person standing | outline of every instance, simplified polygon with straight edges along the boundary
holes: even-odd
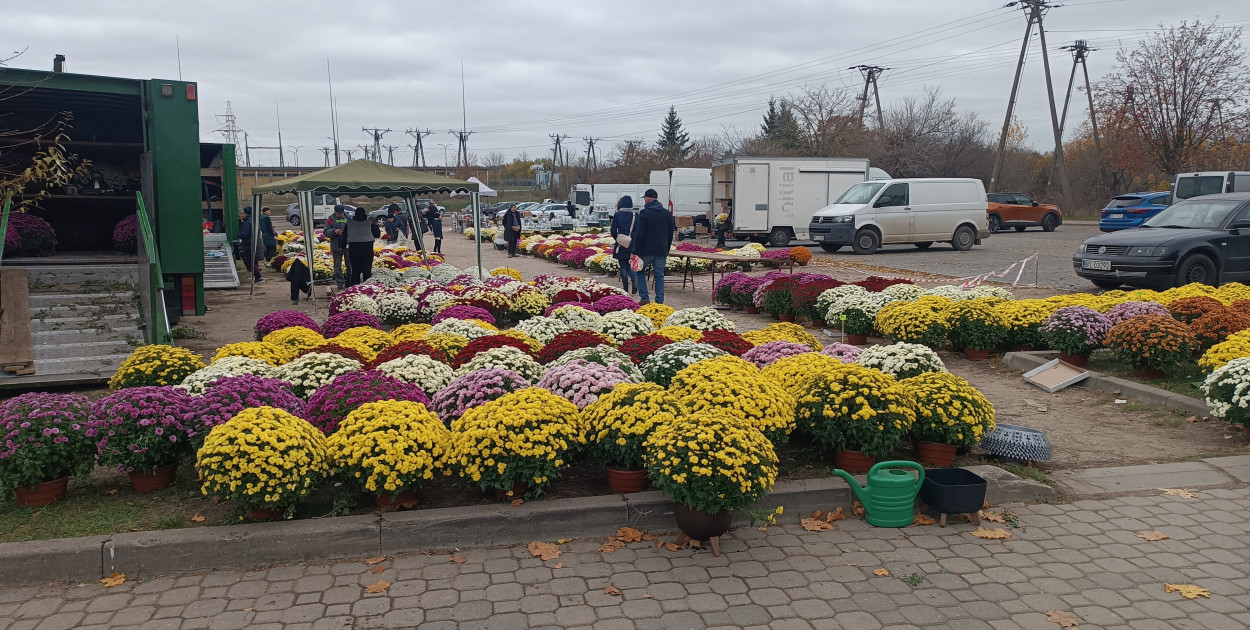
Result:
[[[243,211],[244,219],[238,234],[240,243],[240,248],[245,268],[252,272],[254,276],[254,282],[259,283],[263,281],[260,269],[259,262],[263,250],[253,251],[253,233],[254,225],[251,206],[246,206]]]
[[[264,259],[269,262],[277,253],[277,247],[276,232],[272,220],[270,208],[266,206],[261,209],[262,216],[260,218],[261,236],[264,247]]]
[[[632,199],[629,195],[621,197],[618,202],[617,209],[611,220],[610,234],[616,242],[614,246],[613,256],[620,264],[620,276],[624,291],[638,294],[638,285],[642,276],[636,278],[630,266],[630,259],[633,254],[633,239],[637,224],[638,215],[633,207]],[[635,279],[631,284],[631,278]]]
[[[505,240],[507,244],[508,258],[517,257],[517,248],[521,235],[521,228],[522,220],[515,204],[511,204],[502,221],[505,236]]]
[[[344,229],[348,247],[349,269],[349,275],[347,286],[355,286],[370,278],[373,258],[374,241],[380,234],[380,229],[377,224],[370,220],[364,208],[356,208],[353,216],[347,223]]]
[[[290,284],[290,293],[293,306],[299,304],[299,298],[301,293],[311,297],[312,285],[312,279],[308,268],[303,259],[296,257],[287,272],[286,278]]]
[[[430,202],[426,207],[424,213],[425,222],[431,232],[434,239],[433,250],[434,253],[441,253],[441,242],[443,238],[441,219],[442,214],[436,203]]]
[[[566,209],[570,217],[576,219],[576,207],[570,199],[566,205]]]
[[[344,274],[343,265],[346,252],[345,228],[348,220],[345,213],[346,209],[343,205],[335,204],[331,217],[327,218],[324,233],[326,238],[329,242],[330,250],[333,260],[333,276],[338,289],[344,288],[347,279]]]
[[[725,220],[720,222],[716,228],[717,240],[716,247],[721,248],[726,248],[726,233],[732,229],[732,200],[728,200],[725,206]]]
[[[664,304],[664,273],[667,257],[671,247],[676,226],[673,216],[658,201],[658,195],[654,189],[647,189],[644,194],[645,205],[639,215],[634,237],[632,241],[634,252],[643,262],[643,269],[637,273],[637,283],[641,299],[640,304],[645,305],[651,302],[644,274],[647,267],[651,266],[653,270],[656,303]]]

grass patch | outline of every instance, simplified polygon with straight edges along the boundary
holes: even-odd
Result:
[[[1039,469],[1012,463],[1003,463],[999,466],[1008,472],[1021,477],[1029,479],[1048,485],[1053,485],[1053,482],[1047,473]]]
[[[203,332],[196,328],[191,326],[176,326],[171,329],[171,334],[174,339],[204,339],[208,336]]]
[[[1185,421],[1180,418],[1164,418],[1162,419],[1154,420],[1151,424],[1157,427],[1174,428],[1178,428],[1184,425]]]
[[[1115,360],[1111,354],[1105,351],[1092,353],[1086,368],[1107,375],[1147,385],[1193,398],[1202,399],[1203,397],[1200,387],[1205,377],[1195,360],[1186,361],[1164,375],[1163,379],[1151,379],[1134,376],[1131,366]]]

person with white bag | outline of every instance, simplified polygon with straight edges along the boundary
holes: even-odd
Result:
[[[636,278],[630,264],[633,253],[632,242],[638,216],[633,206],[632,198],[627,195],[621,197],[617,205],[617,210],[611,220],[610,234],[616,242],[614,246],[613,256],[620,264],[620,276],[624,291],[637,294],[639,280],[635,279],[631,288],[630,278]]]

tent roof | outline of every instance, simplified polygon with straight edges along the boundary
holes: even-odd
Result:
[[[397,167],[362,159],[310,173],[254,187],[253,193],[287,194],[308,191],[324,194],[340,194],[356,196],[389,196],[401,193],[434,193],[478,190],[477,184],[405,168]]]
[[[471,176],[466,181],[470,183],[477,184],[479,193],[482,196],[486,196],[490,197],[497,196],[498,192],[482,182],[475,176]]]

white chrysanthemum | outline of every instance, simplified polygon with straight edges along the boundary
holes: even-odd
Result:
[[[675,311],[666,318],[664,326],[682,326],[701,331],[707,331],[720,329],[734,331],[736,326],[718,310],[707,306],[702,307],[688,308]]]
[[[318,388],[328,383],[339,375],[362,369],[362,365],[358,361],[332,353],[309,353],[277,368],[275,376],[292,384],[297,395],[306,398]]]
[[[603,315],[600,321],[598,332],[613,338],[618,344],[634,337],[654,332],[654,325],[650,318],[632,311],[624,310],[611,312]]]
[[[485,328],[471,321],[456,319],[446,319],[432,326],[427,334],[442,333],[449,333],[462,336],[470,340],[494,334],[497,332]]]
[[[643,362],[640,369],[647,380],[667,387],[672,376],[682,369],[699,361],[720,356],[727,353],[713,346],[686,340],[662,346]]]
[[[371,271],[371,277],[365,284],[374,284],[385,287],[392,288],[396,288],[402,286],[403,282],[399,272],[385,267],[374,267]]]
[[[426,294],[419,304],[421,317],[425,319],[431,319],[443,308],[455,299],[455,295],[446,291],[437,290]]]
[[[455,376],[454,370],[449,366],[433,359],[423,354],[412,354],[380,364],[377,369],[387,375],[409,383],[417,385],[431,398],[436,393],[446,387]]]
[[[357,311],[376,316],[380,314],[379,308],[375,298],[364,294],[354,294],[343,301],[340,311]]]
[[[451,265],[443,264],[432,267],[431,272],[432,277],[441,284],[445,285],[454,278],[462,274],[462,271]]]
[[[960,289],[960,287],[951,285],[942,285],[925,291],[922,295],[944,297],[956,301],[972,299],[980,297],[969,290]]]
[[[843,313],[850,309],[857,309],[864,313],[869,319],[873,319],[881,308],[893,300],[887,294],[866,292],[864,293],[854,293],[843,297],[835,301],[826,311],[825,318],[827,322],[836,322]]]
[[[551,317],[565,324],[569,329],[593,331],[598,330],[602,315],[578,306],[561,306],[552,311]]]
[[[539,316],[523,320],[515,326],[515,330],[522,332],[543,344],[548,344],[559,334],[571,330],[568,326],[561,321],[551,317]]]
[[[579,348],[565,353],[547,365],[548,370],[560,366],[577,359],[581,359],[606,366],[614,366],[627,374],[634,383],[644,380],[641,371],[628,356],[618,350],[605,345],[598,345],[591,347]]]
[[[542,377],[546,370],[544,366],[520,349],[508,346],[483,351],[476,355],[456,370],[455,375],[459,376],[479,370],[491,368],[499,368],[511,370],[532,383],[537,383]]]
[[[267,378],[274,378],[277,368],[263,361],[254,358],[241,356],[227,356],[216,360],[210,365],[187,376],[179,386],[194,395],[202,394],[211,382],[221,378],[246,374]]]
[[[947,372],[946,367],[937,354],[927,346],[907,343],[898,343],[889,345],[868,347],[861,352],[855,362],[860,365],[878,370],[892,375],[901,380],[929,372]]]
[[[420,315],[419,303],[405,292],[397,292],[384,295],[377,299],[377,303],[382,321],[387,324],[398,325],[416,322]]]
[[[893,284],[880,291],[897,301],[914,301],[926,292],[922,287],[914,284]]]

